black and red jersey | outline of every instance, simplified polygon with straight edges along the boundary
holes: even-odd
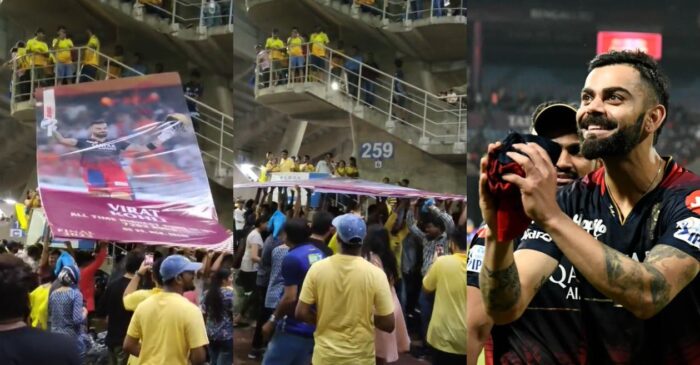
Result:
[[[605,171],[600,169],[559,190],[557,199],[561,208],[580,226],[599,241],[639,262],[644,261],[648,252],[656,245],[662,244],[674,247],[700,261],[700,178],[669,159],[662,182],[638,202],[622,224],[604,181]],[[659,365],[682,364],[700,364],[700,275],[689,284],[658,314],[647,320],[640,319],[596,290],[584,277],[574,270],[578,284],[581,332],[584,342],[578,352],[584,354],[588,364],[648,364]],[[547,234],[535,225],[531,224],[517,248],[538,250],[558,260],[564,260],[563,255]],[[567,330],[562,326],[556,326],[561,331]]]
[[[127,148],[130,144],[129,142],[112,139],[108,139],[101,141],[90,138],[79,138],[77,141],[76,147],[81,150],[81,164],[93,164],[103,162],[114,162],[119,164],[120,160],[120,153]]]
[[[579,280],[573,267],[566,258],[562,257],[557,268],[543,285],[519,319],[507,325],[494,326],[491,333],[491,346],[487,348],[486,355],[489,364],[560,364],[565,365],[586,363],[583,340],[578,287]],[[470,244],[467,272],[467,285],[479,288],[479,272],[483,262],[485,241],[482,226]],[[521,249],[520,240],[516,240],[514,247]],[[522,239],[533,235],[531,231],[527,231]]]

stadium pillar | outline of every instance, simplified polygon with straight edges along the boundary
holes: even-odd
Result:
[[[280,150],[284,149],[288,150],[290,156],[298,155],[301,144],[303,140],[308,122],[306,121],[290,120],[287,126],[284,134],[282,138],[280,146]]]

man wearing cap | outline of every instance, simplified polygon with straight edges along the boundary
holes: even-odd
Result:
[[[284,291],[279,303],[263,327],[263,332],[267,338],[276,328],[275,334],[270,342],[263,361],[263,365],[309,365],[314,345],[313,336],[315,327],[299,320],[294,316],[294,312],[301,288],[308,271],[314,264],[321,261],[326,256],[309,239],[311,232],[304,218],[293,218],[286,222],[283,229],[289,250],[282,262],[281,274],[284,285]]]
[[[556,363],[575,364],[579,363],[578,345],[581,341],[580,320],[576,313],[579,309],[577,291],[577,279],[570,262],[565,257],[559,264],[559,268],[545,281],[540,284],[540,289],[534,297],[520,319],[507,325],[495,326],[493,320],[486,314],[479,286],[479,274],[484,258],[485,229],[482,225],[477,232],[470,246],[467,274],[467,325],[468,363],[476,363],[476,359],[490,335],[491,339],[490,346],[486,346],[486,358],[494,363],[510,362],[535,363]],[[539,105],[532,116],[534,132],[561,145],[562,151],[556,164],[557,176],[557,184],[561,187],[593,171],[596,163],[581,156],[576,121],[576,109],[567,104],[549,101]],[[528,254],[516,243],[516,257]],[[523,236],[528,237],[534,233],[528,229]],[[536,359],[530,356],[537,353]]]
[[[375,327],[383,331],[392,332],[394,328],[393,301],[388,281],[383,271],[360,256],[362,243],[366,235],[366,225],[362,218],[353,214],[346,214],[333,219],[341,247],[341,253],[320,261],[311,266],[304,281],[295,313],[297,319],[316,325],[314,336],[315,343],[312,363],[317,364],[357,365],[375,364]]]
[[[669,106],[669,80],[655,59],[640,51],[611,51],[595,57],[589,64],[587,77],[580,93],[580,105],[577,115],[582,154],[590,159],[601,159],[603,167],[558,191],[556,185],[556,170],[543,149],[536,144],[513,144],[518,153],[506,153],[526,172],[524,177],[513,174],[501,176],[503,180],[518,186],[524,212],[532,219],[531,238],[522,239],[518,246],[526,247],[529,254],[526,262],[513,254],[513,241],[500,240],[490,231],[499,229],[494,200],[488,189],[485,168],[490,162],[487,157],[481,160],[480,207],[487,227],[484,262],[480,275],[480,284],[485,308],[497,323],[507,323],[518,318],[533,296],[538,283],[557,271],[559,262],[566,256],[575,269],[584,342],[579,348],[580,361],[593,364],[700,364],[700,234],[700,177],[679,165],[668,156],[661,156],[655,147],[667,117]],[[493,152],[498,145],[490,144],[487,152]]]
[[[205,347],[208,343],[206,329],[202,314],[198,307],[194,305],[182,296],[183,292],[195,289],[194,284],[195,272],[201,269],[202,264],[189,261],[186,257],[179,255],[173,255],[166,258],[159,267],[164,286],[163,291],[153,295],[138,306],[129,325],[123,347],[125,351],[139,358],[140,364],[177,364],[186,365],[190,362],[194,365],[204,364],[206,360],[206,352]]]

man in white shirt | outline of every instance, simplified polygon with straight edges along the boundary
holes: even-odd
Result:
[[[331,153],[326,153],[324,157],[324,160],[319,161],[316,166],[316,172],[319,173],[324,173],[333,174],[332,155]]]
[[[241,240],[244,233],[245,219],[244,214],[245,212],[244,207],[244,203],[242,200],[238,200],[235,205],[234,215],[235,233],[234,237],[235,241],[235,248],[237,248]]]

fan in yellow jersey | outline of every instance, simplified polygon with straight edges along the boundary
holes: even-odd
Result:
[[[29,61],[34,73],[34,80],[40,81],[45,78],[47,72],[46,68],[48,65],[49,49],[47,43],[44,41],[45,37],[45,33],[43,29],[39,28],[35,33],[36,36],[27,41],[26,50],[27,55],[29,55]],[[46,84],[43,82],[38,82],[41,84]]]
[[[81,73],[82,74],[80,82],[85,82],[97,80],[97,73],[99,62],[100,41],[91,28],[87,28],[86,32],[89,38],[88,42],[86,46],[88,49],[83,52],[83,63]]]
[[[313,163],[311,163],[311,159],[309,155],[304,155],[302,161],[299,165],[297,171],[300,172],[314,172],[317,170],[316,169]]]
[[[317,25],[314,32],[310,36],[309,41],[311,44],[311,54],[309,62],[310,73],[317,74],[326,69],[326,45],[330,42],[327,34],[323,31],[321,26]]]
[[[280,74],[283,69],[282,62],[285,58],[284,53],[285,45],[283,41],[279,38],[278,33],[278,29],[272,29],[271,37],[267,38],[265,46],[265,49],[270,52],[271,68],[271,81],[272,85],[276,85],[278,80],[280,79]]]
[[[298,30],[295,26],[291,31],[291,35],[287,41],[287,46],[291,71],[291,75],[290,75],[292,82],[303,82],[304,74],[303,68],[304,66],[304,53],[302,47],[305,41],[303,37],[299,34]]]
[[[313,264],[305,277],[295,312],[295,317],[304,322],[316,324],[312,364],[360,365],[375,364],[375,328],[391,333],[395,325],[394,311],[401,308],[395,308],[388,280],[384,272],[360,256],[363,241],[366,235],[367,228],[362,218],[353,214],[346,214],[333,220],[341,247],[341,254],[332,256]],[[314,304],[317,310],[311,309]]]
[[[359,171],[357,166],[357,162],[355,157],[350,157],[348,166],[345,169],[346,176],[352,178],[359,178]]]
[[[58,84],[71,84],[74,71],[71,49],[75,47],[71,39],[67,37],[67,31],[65,26],[59,26],[57,31],[58,37],[54,39],[53,38],[52,47],[55,53],[55,71]]]
[[[340,160],[335,170],[334,175],[340,177],[347,177],[346,167],[346,163],[344,160]]]
[[[192,262],[182,255],[170,255],[162,263],[159,270],[164,284],[163,291],[152,295],[137,306],[128,328],[123,347],[124,351],[139,358],[140,364],[161,364],[186,365],[190,363],[198,365],[204,364],[206,360],[206,346],[209,342],[205,325],[201,310],[182,296],[184,291],[195,290],[194,281],[196,274],[202,267],[201,263]]]

